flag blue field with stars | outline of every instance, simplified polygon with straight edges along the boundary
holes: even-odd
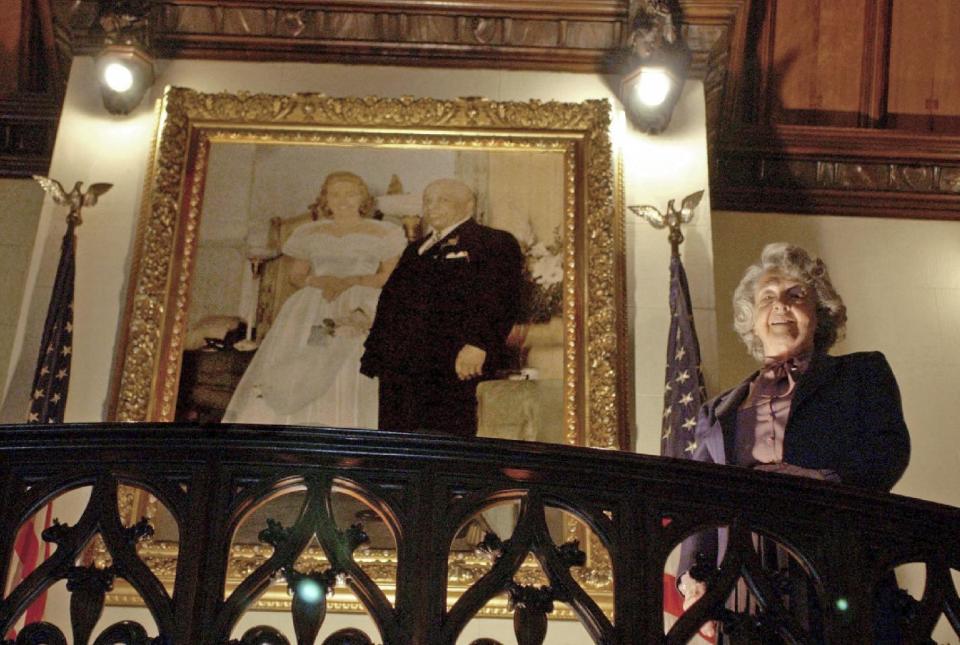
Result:
[[[63,423],[70,376],[72,353],[74,279],[75,273],[75,222],[70,220],[62,242],[61,255],[45,324],[31,392],[31,400],[27,423]]]
[[[693,319],[691,301],[686,275],[680,257],[675,254],[671,257],[670,272],[670,309],[671,315],[667,351],[661,442],[661,455],[680,458],[690,458],[696,447],[694,430],[698,411],[706,396],[701,366],[700,351]]]

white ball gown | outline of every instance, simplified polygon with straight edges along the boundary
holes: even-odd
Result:
[[[376,380],[360,375],[359,364],[368,330],[358,321],[372,322],[381,289],[364,286],[352,286],[330,302],[324,298],[321,289],[307,286],[298,290],[287,299],[233,394],[223,418],[223,423],[252,423],[377,428],[378,397]],[[322,220],[302,225],[293,231],[281,250],[287,256],[310,261],[313,275],[344,277],[375,274],[382,261],[398,257],[407,243],[401,228],[391,223],[371,220],[381,234],[357,233],[336,236],[329,233],[331,222]]]

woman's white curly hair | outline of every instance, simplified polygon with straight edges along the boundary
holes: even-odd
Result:
[[[820,258],[814,258],[803,248],[782,242],[769,244],[764,247],[759,262],[748,267],[734,293],[733,299],[734,317],[734,328],[752,356],[762,361],[764,357],[763,347],[760,338],[754,333],[755,295],[758,280],[765,272],[772,271],[799,282],[816,294],[816,326],[814,334],[814,351],[826,353],[844,334],[847,317],[845,305],[833,286],[825,264]]]

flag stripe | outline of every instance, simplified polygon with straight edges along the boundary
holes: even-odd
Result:
[[[28,521],[21,526],[15,545],[15,552],[18,559],[17,567],[19,574],[19,579],[24,579],[32,570],[35,566],[39,551],[39,541],[36,535],[35,521]]]
[[[63,423],[64,413],[70,377],[73,347],[72,339],[75,262],[75,223],[69,222],[62,243],[60,260],[41,341],[31,394],[31,402],[27,423]]]
[[[50,543],[45,542],[41,558],[41,533],[52,523],[52,502],[26,520],[20,528],[14,545],[13,566],[8,585],[8,594],[28,577],[39,566],[49,557],[52,549]],[[39,595],[8,631],[6,638],[12,640],[16,638],[18,631],[28,624],[42,620],[46,602],[46,593]]]
[[[692,313],[692,307],[686,275],[679,256],[672,256],[670,268],[670,306],[671,320],[668,340],[661,442],[661,455],[682,458],[691,458],[696,446],[694,430],[698,411],[706,396],[700,362],[700,350]]]
[[[683,612],[683,597],[677,589],[675,576],[665,573],[663,577],[663,589],[664,611],[675,616],[680,616]]]
[[[42,620],[44,616],[47,594],[43,592],[28,608],[25,615],[25,624],[30,624]],[[46,505],[43,524],[44,530],[51,525],[52,517],[52,502]],[[51,547],[49,542],[45,542],[43,560],[35,560],[33,570],[50,556]],[[30,571],[25,575],[29,575]]]

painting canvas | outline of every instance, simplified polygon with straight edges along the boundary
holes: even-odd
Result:
[[[316,220],[315,205],[325,176],[346,170],[361,177],[374,199],[372,217],[415,240],[424,230],[419,218],[422,189],[434,179],[450,177],[464,181],[478,197],[477,221],[513,234],[525,255],[523,307],[510,343],[516,354],[514,370],[480,388],[481,435],[562,442],[562,287],[563,281],[564,151],[441,149],[425,147],[383,148],[372,146],[313,146],[224,142],[211,146],[196,249],[195,276],[191,290],[175,421],[220,422],[231,401],[237,409],[236,385],[294,289],[284,269],[283,243],[295,230]],[[339,398],[377,399],[366,391],[359,395],[350,388],[376,388],[357,375],[324,399],[336,408]],[[315,378],[330,391],[335,387],[321,372],[327,369],[358,370],[355,355],[348,364],[331,368],[317,359]],[[357,410],[358,427],[376,427],[377,409]],[[297,419],[303,423],[338,423],[335,410]],[[377,246],[378,238],[347,238],[343,244]],[[235,416],[230,421],[260,422],[256,416]],[[363,334],[356,334],[354,344],[362,346]]]

